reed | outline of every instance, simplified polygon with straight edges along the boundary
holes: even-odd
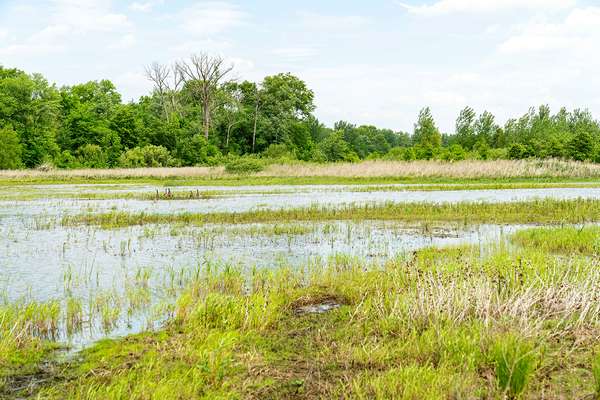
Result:
[[[600,164],[550,159],[547,160],[500,160],[486,161],[470,160],[453,162],[435,161],[366,161],[355,163],[343,163],[321,164],[310,163],[276,164],[269,165],[265,170],[250,177],[228,174],[223,167],[148,168],[130,169],[107,169],[51,170],[47,171],[33,170],[0,171],[0,180],[7,184],[14,184],[18,182],[79,182],[98,181],[107,182],[123,180],[137,181],[195,179],[210,181],[228,180],[232,183],[251,181],[255,179],[284,178],[305,178],[326,177],[339,179],[346,178],[382,178],[407,179],[440,178],[463,179],[494,178],[498,179],[511,178],[600,178]]]

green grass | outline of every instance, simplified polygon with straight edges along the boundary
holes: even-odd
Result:
[[[492,356],[495,368],[496,377],[500,390],[510,399],[515,399],[520,397],[525,390],[534,373],[538,363],[536,349],[529,343],[512,334],[508,334],[497,341],[492,348]]]
[[[361,220],[387,220],[409,222],[455,222],[467,224],[480,223],[538,223],[549,224],[590,222],[600,220],[600,200],[588,200],[584,199],[568,200],[545,199],[532,201],[501,203],[450,203],[438,204],[422,202],[408,203],[391,203],[371,205],[347,205],[335,208],[314,206],[306,208],[275,210],[259,210],[236,213],[229,212],[204,214],[158,214],[114,212],[100,214],[94,213],[66,216],[61,219],[62,226],[94,225],[104,228],[117,228],[129,226],[153,224],[188,224],[201,225],[211,223],[226,223],[233,224],[306,221]]]
[[[130,177],[116,178],[72,177],[63,179],[45,178],[26,178],[12,179],[0,178],[0,186],[35,185],[46,184],[50,185],[60,184],[149,184],[166,187],[179,186],[237,186],[292,185],[296,186],[307,185],[336,185],[343,184],[366,185],[389,184],[449,184],[460,185],[464,184],[481,185],[564,185],[568,187],[572,184],[596,184],[596,178],[554,177],[477,178],[418,177],[389,176],[385,177],[350,177],[336,176],[280,177],[246,176],[233,176],[210,178],[191,178],[182,176],[177,178],[134,178]]]
[[[550,252],[568,254],[575,254],[596,255],[600,253],[600,226],[584,226],[580,227],[562,227],[558,228],[544,227],[522,230],[515,233],[512,238],[514,242],[523,246],[534,247]]]
[[[52,302],[49,303],[37,303],[6,305],[0,305],[0,399],[5,394],[9,385],[13,386],[13,381],[18,377],[23,375],[34,376],[40,373],[40,365],[58,345],[49,339],[58,323],[57,304]]]
[[[84,188],[77,192],[50,192],[38,189],[29,188],[25,186],[12,190],[6,190],[0,193],[0,200],[18,200],[22,201],[42,199],[66,199],[99,200],[113,199],[157,201],[170,200],[202,200],[233,196],[240,193],[230,190],[202,190],[168,189],[159,189],[143,192],[131,191],[126,187],[110,186],[98,188],[94,191],[88,191]],[[529,182],[489,182],[471,183],[467,182],[459,183],[417,183],[395,186],[372,184],[363,182],[354,186],[337,189],[330,189],[331,191],[372,192],[457,191],[480,190],[503,190],[563,188],[600,188],[600,182],[545,182],[531,181]],[[292,188],[279,188],[275,187],[271,189],[244,189],[243,194],[293,194],[298,189]],[[301,191],[302,185],[293,184]],[[180,187],[181,183],[173,182],[173,184]]]
[[[311,399],[330,398],[353,399],[544,398],[581,398],[595,392],[595,382],[591,363],[599,329],[597,316],[600,306],[595,298],[600,285],[600,272],[588,258],[564,259],[533,248],[513,252],[501,246],[482,257],[478,248],[463,246],[446,249],[426,248],[405,259],[392,260],[382,264],[367,264],[357,259],[341,256],[302,268],[255,271],[249,276],[235,269],[203,271],[178,301],[175,316],[163,330],[100,342],[60,367],[61,374],[41,388],[39,399],[185,399]],[[330,302],[341,306],[323,314],[303,313],[303,307]],[[580,365],[589,365],[583,372],[576,369]]]

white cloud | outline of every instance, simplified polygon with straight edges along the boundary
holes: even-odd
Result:
[[[113,12],[112,1],[108,0],[51,0],[53,5],[51,15],[51,20],[57,24],[65,24],[84,32],[93,31],[109,32],[122,31],[131,28],[132,25],[127,16],[123,14]]]
[[[467,13],[471,14],[488,13],[494,13],[509,10],[534,10],[563,9],[573,6],[577,0],[439,0],[433,4],[425,5],[413,6],[400,1],[395,2],[406,9],[411,13],[424,16],[433,16],[457,13]]]
[[[355,15],[327,15],[308,12],[300,12],[298,15],[303,26],[304,26],[308,29],[315,30],[342,31],[352,30],[365,27],[371,23],[371,19],[367,17]]]
[[[120,50],[129,49],[135,46],[137,42],[135,35],[131,34],[127,34],[125,35],[115,42],[109,45],[108,48],[111,49]]]
[[[232,43],[222,40],[205,39],[196,40],[184,41],[172,47],[171,50],[175,55],[177,57],[185,57],[191,54],[203,52],[220,52],[224,50],[228,49],[232,47]]]
[[[150,12],[156,7],[161,5],[164,4],[164,0],[155,0],[153,1],[137,2],[137,1],[132,3],[129,7],[132,11],[143,12],[145,13]]]
[[[244,23],[248,16],[236,6],[230,3],[224,2],[202,2],[194,5],[182,11],[180,15],[183,27],[188,32],[196,35],[203,36],[218,34],[240,25]]]
[[[121,74],[114,78],[114,82],[117,87],[123,92],[130,93],[147,93],[152,89],[152,85],[145,76],[144,72],[140,70],[141,71],[132,71]],[[123,97],[123,101],[135,100]]]
[[[278,57],[293,59],[310,57],[314,56],[318,54],[318,50],[314,48],[306,47],[287,47],[283,48],[278,48],[271,51],[271,53]]]
[[[595,49],[600,37],[600,7],[574,8],[563,21],[556,22],[539,22],[533,21],[523,26],[514,34],[499,45],[499,52],[505,54],[516,54],[525,53],[529,55],[533,53],[559,51],[582,56],[594,57],[597,53]],[[557,57],[564,58],[564,54],[556,54]]]

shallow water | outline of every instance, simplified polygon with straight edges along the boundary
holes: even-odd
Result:
[[[100,212],[113,210],[161,213],[244,211],[260,208],[274,209],[307,206],[315,204],[332,206],[353,203],[428,201],[434,202],[483,201],[495,202],[525,200],[535,198],[600,198],[600,189],[586,189],[582,188],[456,191],[393,191],[357,192],[350,186],[306,186],[293,193],[287,192],[297,187],[266,187],[276,193],[256,193],[257,187],[228,188],[220,187],[206,188],[202,190],[229,190],[231,195],[202,200],[145,201],[139,200],[87,200],[62,199],[0,202],[0,291],[7,302],[76,299],[83,304],[85,317],[81,327],[68,334],[65,326],[58,337],[78,348],[105,336],[116,336],[140,331],[161,321],[167,316],[175,298],[192,274],[205,270],[210,265],[234,265],[243,270],[281,266],[296,266],[344,254],[366,260],[384,260],[427,246],[442,246],[499,241],[522,226],[483,225],[476,227],[450,226],[436,230],[429,227],[408,226],[393,222],[377,221],[294,224],[290,230],[288,225],[279,225],[279,232],[273,225],[253,224],[240,226],[214,225],[198,227],[150,226],[105,230],[94,227],[64,227],[49,223],[53,217],[84,212]],[[115,308],[119,313],[110,324],[103,323],[102,313]],[[70,190],[75,194],[84,187],[69,187],[39,187],[34,190]],[[132,190],[130,186],[116,189],[111,185],[106,187],[86,186],[84,190]],[[154,191],[155,187],[143,186],[135,190]],[[145,301],[135,306],[141,295]]]
[[[334,185],[316,185],[299,187],[274,185],[267,187],[225,187],[221,186],[203,187],[202,191],[226,191],[232,193],[205,199],[157,201],[130,199],[85,200],[68,198],[36,200],[16,200],[0,201],[0,218],[12,216],[57,216],[85,212],[104,212],[115,210],[130,212],[162,213],[166,214],[179,213],[241,212],[259,209],[278,209],[307,207],[312,205],[327,206],[339,206],[348,204],[425,202],[443,203],[466,202],[508,202],[550,198],[557,199],[600,199],[600,188],[560,188],[427,191],[375,190],[387,186],[400,187],[396,185],[378,185],[373,187],[374,191],[364,191],[370,186]],[[158,187],[145,185],[139,186],[123,185],[121,191],[153,194]],[[33,187],[34,191],[48,191],[49,195],[61,190],[76,192],[75,188],[64,186],[57,188],[50,186]],[[196,187],[172,187],[173,192],[180,192],[194,191]],[[110,184],[109,189],[95,189],[99,191],[112,191],[114,186]],[[89,191],[92,186],[84,186]]]

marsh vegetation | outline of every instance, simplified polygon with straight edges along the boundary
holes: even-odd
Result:
[[[600,198],[592,182],[534,189],[505,186],[464,191],[434,183],[428,188],[387,186],[320,187],[173,188],[171,198],[149,198],[157,186],[10,186],[19,193],[0,202],[0,396],[8,398],[72,399],[285,398],[376,398],[383,399],[580,398],[599,394],[600,275],[597,255],[600,251]],[[320,200],[312,206],[289,200],[305,196]],[[83,200],[81,190],[101,194],[95,200]],[[365,194],[388,198],[387,202],[359,197]],[[52,199],[41,198],[40,192],[61,193]],[[430,201],[409,201],[417,193]],[[486,194],[490,197],[472,201],[459,201]],[[190,191],[198,196],[177,196]]]

